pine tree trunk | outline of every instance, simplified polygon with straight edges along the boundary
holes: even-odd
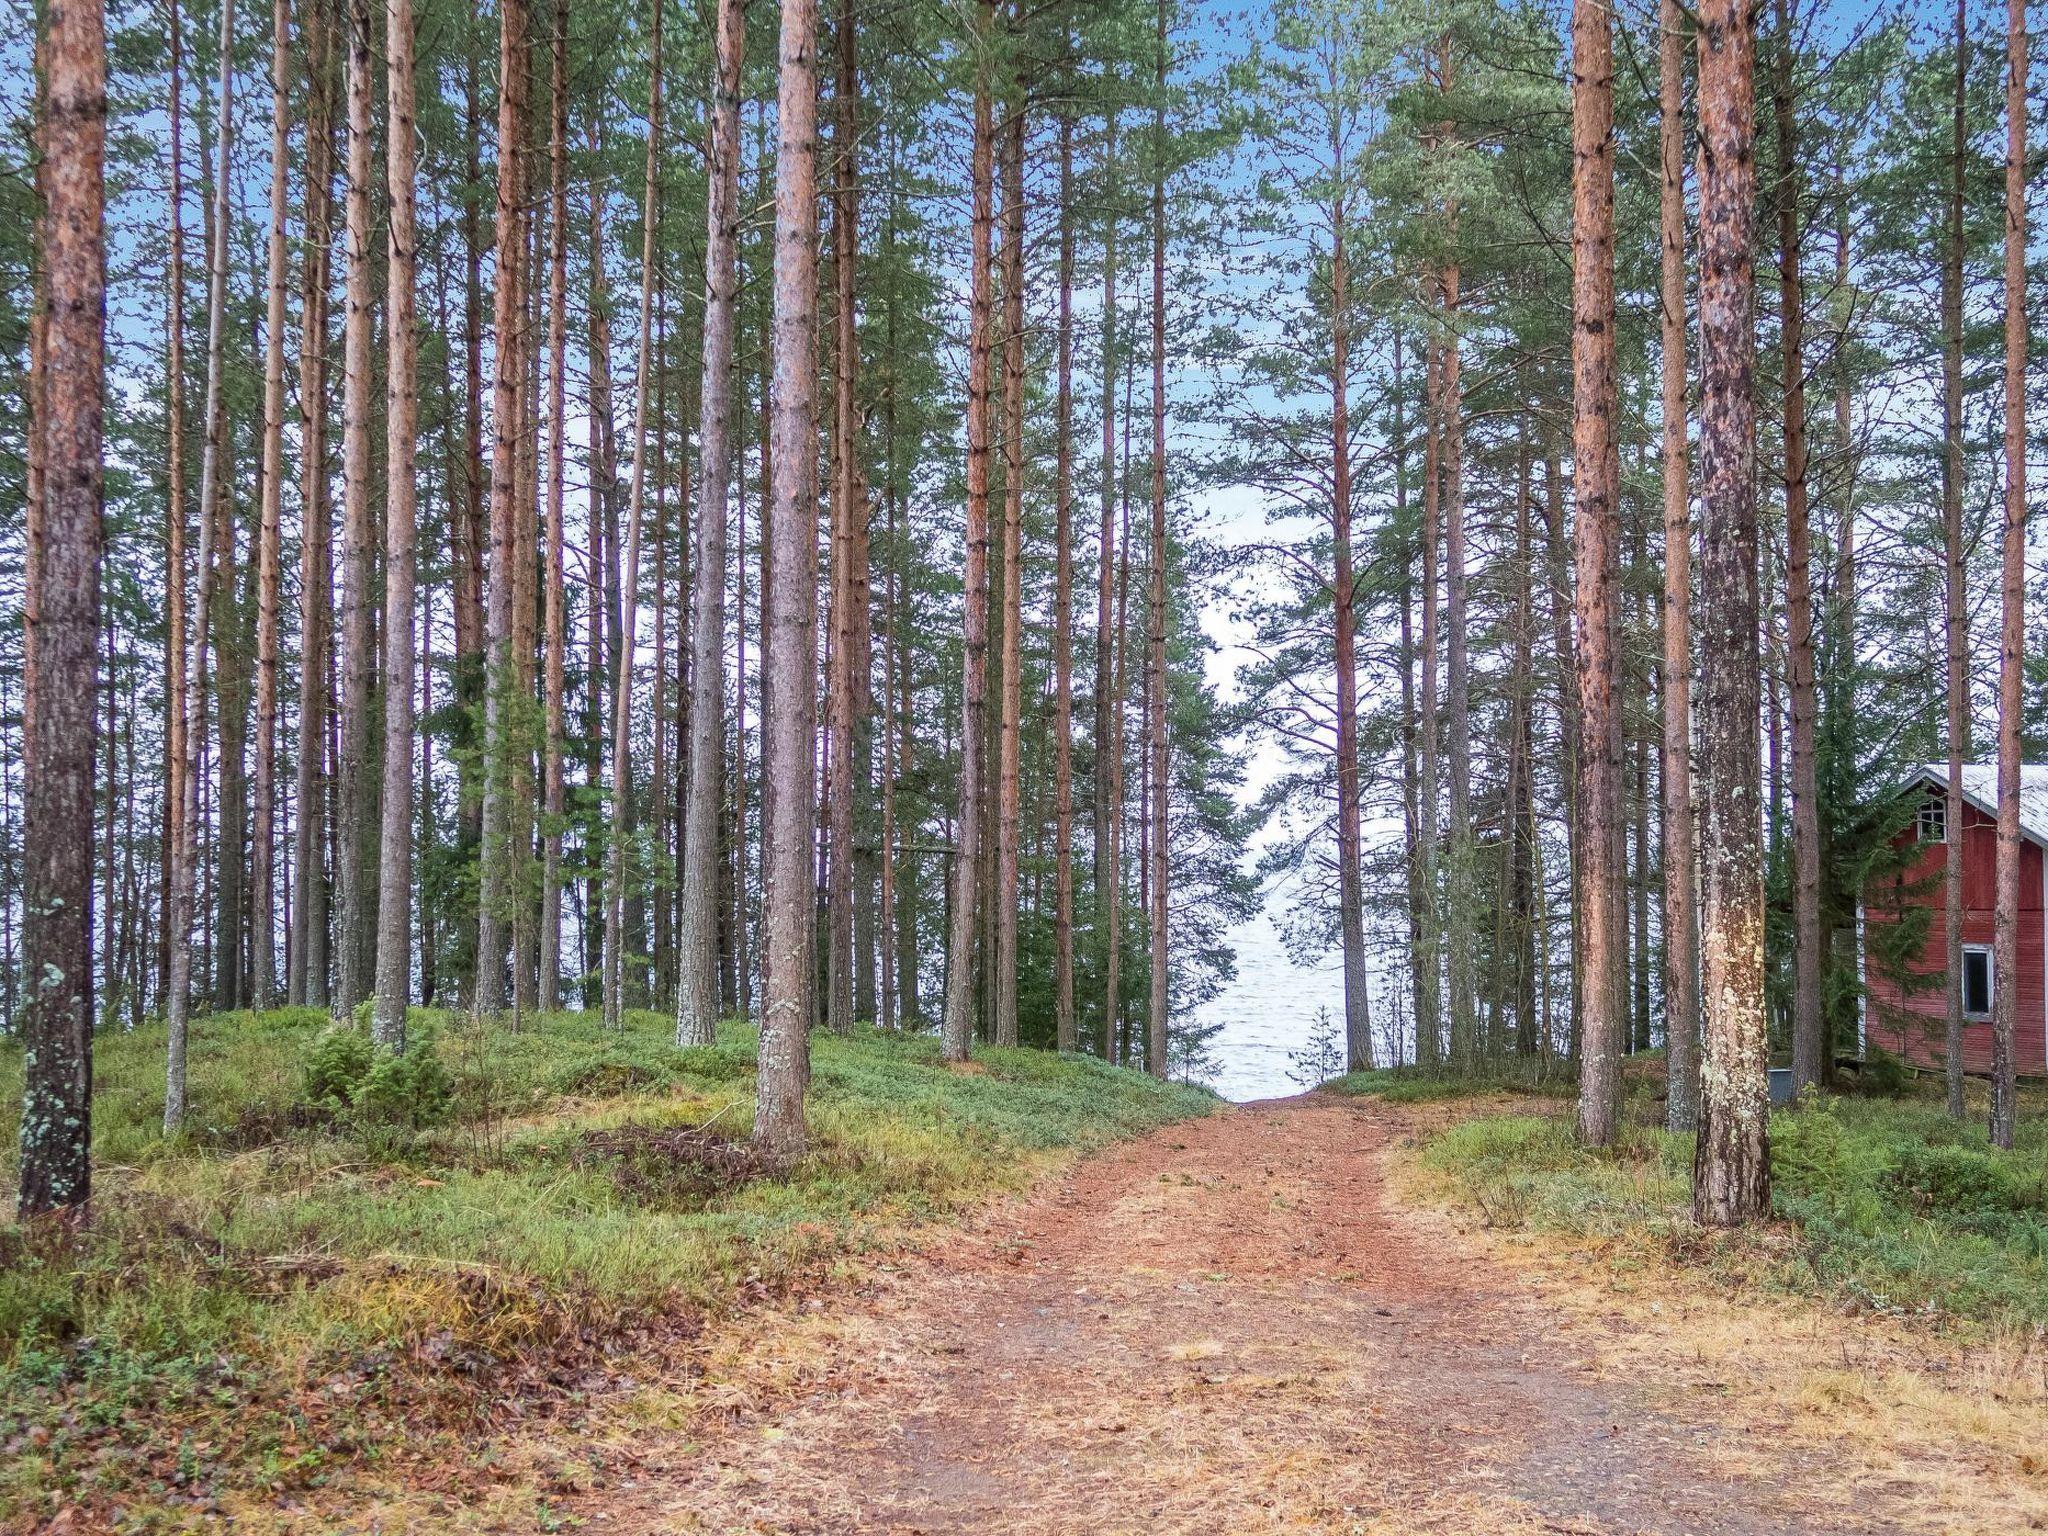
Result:
[[[1054,937],[1055,1045],[1062,1053],[1078,1049],[1074,992],[1073,904],[1072,665],[1073,627],[1073,531],[1072,376],[1075,239],[1072,221],[1072,116],[1063,113],[1059,120],[1059,220],[1055,510],[1054,683],[1053,745],[1055,754],[1055,904]]]
[[[384,663],[384,749],[373,1037],[386,1049],[402,1053],[406,1043],[406,1009],[410,994],[415,644],[415,435],[417,422],[415,256],[413,0],[386,0],[388,246],[387,275],[387,351]]]
[[[332,199],[332,24],[327,8],[316,0],[306,21],[307,133],[304,221],[306,233],[301,268],[299,372],[301,522],[299,699],[294,794],[292,948],[287,1000],[296,1005],[325,1008],[329,998],[329,916],[326,871],[326,744],[329,708],[329,653],[333,607],[332,531],[327,469],[327,325]]]
[[[495,268],[493,306],[494,338],[489,568],[485,628],[485,680],[484,779],[475,1007],[482,1013],[496,1013],[504,1007],[510,946],[508,926],[517,899],[512,880],[513,709],[516,687],[512,648],[517,506],[517,453],[519,433],[520,351],[517,341],[522,316],[523,218],[524,67],[527,15],[525,0],[501,0]]]
[[[1165,350],[1166,215],[1165,202],[1167,19],[1165,0],[1157,5],[1152,206],[1152,484],[1150,558],[1148,732],[1150,815],[1150,1003],[1146,1045],[1146,1071],[1163,1079],[1168,1071],[1169,848],[1169,738],[1166,657],[1167,607],[1167,502]]]
[[[586,741],[585,783],[598,786],[603,779],[604,688],[617,656],[615,592],[617,588],[616,437],[612,424],[610,297],[605,266],[605,190],[601,176],[592,179],[588,249],[589,473],[593,488],[587,507],[589,562],[584,736]],[[584,863],[591,872],[585,883],[582,931],[583,1007],[602,1007],[604,882],[600,841],[594,819],[586,823]],[[591,158],[602,164],[602,114],[591,123]]]
[[[980,870],[988,600],[990,381],[993,321],[990,265],[993,218],[993,115],[986,49],[992,31],[993,0],[976,0],[977,67],[973,125],[969,367],[968,390],[961,757],[942,1039],[944,1059],[957,1063],[969,1058],[975,1013],[974,967]]]
[[[1683,79],[1683,11],[1678,0],[1660,0],[1660,208],[1662,457],[1664,533],[1661,822],[1663,886],[1664,962],[1663,989],[1667,1054],[1667,1125],[1674,1133],[1689,1133],[1697,1124],[1699,1084],[1698,937],[1695,826],[1692,797],[1691,656],[1691,529],[1687,393]]]
[[[1330,281],[1331,322],[1333,605],[1336,722],[1337,840],[1347,1071],[1368,1070],[1374,1065],[1364,935],[1360,766],[1358,731],[1349,400],[1351,323],[1347,201],[1341,189],[1332,199]],[[1333,122],[1331,139],[1332,161],[1341,164],[1342,147]]]
[[[1786,0],[1776,0],[1779,55],[1773,95],[1780,163],[1776,190],[1778,215],[1786,535],[1786,611],[1793,848],[1793,1079],[1796,1090],[1824,1085],[1831,1073],[1822,1003],[1823,955],[1820,912],[1820,830],[1816,752],[1817,701],[1812,603],[1801,230],[1796,109],[1792,94],[1793,42]]]
[[[272,124],[264,368],[264,427],[257,567],[257,739],[253,793],[251,969],[253,1008],[273,1006],[276,970],[274,948],[276,898],[274,858],[276,839],[275,785],[277,742],[281,490],[283,477],[284,339],[286,301],[287,135],[290,56],[287,0],[272,0]]]
[[[613,706],[610,835],[607,846],[603,1000],[605,1026],[614,1030],[623,1028],[625,967],[626,885],[631,875],[628,847],[633,831],[632,813],[631,726],[639,596],[639,571],[648,448],[647,428],[653,358],[654,278],[662,109],[662,0],[654,0],[650,68],[650,113],[643,200],[642,276],[635,390],[634,453],[620,591],[620,635]],[[634,923],[636,938],[643,931]]]
[[[1116,912],[1119,834],[1111,789],[1123,754],[1120,736],[1111,733],[1120,720],[1116,705],[1113,672],[1115,637],[1113,623],[1116,529],[1117,233],[1112,181],[1116,161],[1117,113],[1112,105],[1106,121],[1102,169],[1106,186],[1102,244],[1101,416],[1102,426],[1094,696],[1094,782],[1093,869],[1096,941],[1105,987],[1100,1048],[1106,1060],[1115,1055],[1115,1025],[1119,1010],[1113,959],[1118,947]]]
[[[182,0],[168,0],[169,234],[166,333],[166,703],[163,834],[162,944],[159,960],[159,993],[167,994],[173,929],[171,906],[175,853],[180,841],[183,803],[182,774],[186,758],[187,536],[185,421],[183,163]],[[31,464],[40,475],[39,455],[31,454]],[[308,219],[313,212],[309,191]],[[31,486],[31,505],[38,492]]]
[[[38,138],[36,232],[46,297],[38,351],[44,369],[34,397],[38,469],[25,592],[23,954],[31,984],[20,1023],[26,1049],[18,1209],[24,1218],[58,1210],[84,1210],[90,1199],[93,978],[92,836],[103,508],[103,388],[105,309],[104,161],[107,108],[104,16],[96,0],[52,8],[38,45],[43,109]]]
[[[1399,644],[1403,813],[1411,1008],[1419,1048],[1427,994],[1422,959],[1426,915],[1418,752],[1419,728],[1415,677],[1417,657],[1414,606],[1415,550],[1403,548]],[[1408,481],[1410,444],[1405,394],[1403,333],[1398,326],[1392,332],[1392,468],[1396,524],[1405,531],[1408,527]],[[1393,1065],[1400,1065],[1405,1055],[1397,1028],[1393,1045]]]
[[[1442,414],[1447,714],[1446,728],[1449,777],[1449,841],[1445,885],[1445,955],[1448,985],[1450,1052],[1454,1066],[1470,1071],[1478,1054],[1476,1006],[1473,868],[1476,857],[1471,800],[1470,672],[1467,639],[1467,600],[1461,321],[1459,317],[1461,270],[1454,260],[1443,273],[1443,306],[1446,318],[1439,387]],[[1454,202],[1446,211],[1454,241],[1457,210]]]
[[[215,567],[214,507],[224,431],[221,386],[228,241],[216,239],[209,255],[207,377],[196,558],[197,589],[189,617],[185,718],[185,761],[180,775],[182,804],[173,869],[170,972],[166,1012],[167,1034],[166,1091],[163,1124],[167,1136],[182,1129],[186,1105],[188,1035],[193,986],[193,936],[200,808],[200,767],[205,734],[205,685],[210,612],[213,606]],[[220,91],[217,118],[217,170],[213,179],[215,228],[226,229],[232,145],[233,2],[224,0],[220,21]],[[103,62],[98,84],[79,76],[84,105],[73,110],[104,118]],[[31,711],[50,707],[38,687],[25,690]],[[67,47],[74,45],[67,27],[63,35]],[[103,136],[103,126],[82,131]],[[94,200],[100,199],[95,177]]]
[[[1962,767],[1972,751],[1966,554],[1963,518],[1964,485],[1962,292],[1967,135],[1966,104],[1968,40],[1964,0],[1957,0],[1949,185],[1940,297],[1943,344],[1943,496],[1948,773],[1946,788],[1944,887],[1945,985],[1945,1070],[1947,1111],[1956,1120],[1964,1117],[1963,900],[1964,861]]]
[[[765,664],[773,675],[772,710],[765,718],[764,774],[776,784],[765,830],[764,908],[766,978],[754,1140],[770,1156],[793,1159],[805,1149],[804,1095],[809,1075],[808,1035],[814,1011],[813,835],[816,734],[815,672],[816,502],[815,332],[817,295],[815,0],[783,0],[779,43],[771,416],[772,510],[769,520],[773,577]]]
[[[855,929],[855,809],[863,787],[855,781],[857,714],[857,525],[866,519],[858,465],[859,423],[855,399],[858,357],[856,270],[858,258],[858,136],[856,31],[852,0],[841,0],[836,21],[837,71],[834,105],[832,258],[835,294],[834,314],[829,671],[826,693],[829,758],[826,799],[827,913],[828,934],[826,1023],[835,1034],[850,1032],[854,1013]]]
[[[2015,1048],[2019,967],[2021,741],[2024,677],[2027,493],[2026,383],[2027,101],[2028,49],[2025,0],[2008,0],[2007,51],[2005,218],[2005,478],[1999,694],[1998,793],[1990,1134],[1993,1145],[2009,1150],[2014,1142],[2017,1090]]]
[[[1421,609],[1419,716],[1421,734],[1417,824],[1422,893],[1420,934],[1414,957],[1417,986],[1415,1058],[1418,1065],[1429,1069],[1439,1063],[1441,1051],[1441,963],[1439,825],[1441,766],[1438,714],[1439,591],[1441,416],[1439,348],[1433,338],[1425,338],[1425,435],[1422,531],[1420,555]]]
[[[1025,115],[1020,95],[1012,95],[1004,126],[1002,231],[1003,314],[1002,423],[1004,486],[996,853],[995,868],[994,1041],[1010,1047],[1018,1043],[1017,994],[1019,880],[1021,827],[1022,663],[1022,576],[1024,329],[1023,283]]]
[[[372,848],[376,829],[369,783],[371,767],[376,528],[371,505],[372,473],[371,430],[375,317],[372,260],[372,37],[370,0],[347,0],[347,145],[343,445],[343,579],[339,843],[336,1011],[345,1014],[371,994],[369,935],[377,904]]]
[[[1701,507],[1700,612],[1704,620],[1700,664],[1699,729],[1704,797],[1702,936],[1704,1008],[1699,1129],[1695,1161],[1694,1215],[1704,1225],[1734,1225],[1762,1218],[1770,1211],[1766,1018],[1764,1010],[1764,905],[1757,726],[1759,703],[1758,523],[1754,482],[1754,366],[1752,232],[1754,192],[1754,40],[1748,7],[1737,0],[1711,0],[1699,13],[1700,320],[1702,397],[1699,440]]]
[[[543,840],[540,923],[538,936],[539,1008],[549,1014],[561,1008],[562,850],[564,804],[563,750],[566,671],[566,602],[564,560],[564,489],[566,433],[567,133],[566,0],[556,0],[550,50],[550,179],[547,451],[543,785]]]
[[[698,510],[691,639],[692,699],[681,887],[677,1044],[713,1044],[718,1012],[716,897],[725,719],[724,606],[728,496],[733,474],[733,366],[737,292],[739,118],[745,32],[744,0],[719,0],[716,25],[716,70],[710,124],[705,310],[700,401],[701,499]],[[737,717],[744,742],[744,710]],[[736,831],[743,847],[744,820]]]
[[[1618,453],[1616,443],[1612,12],[1605,0],[1576,0],[1573,13],[1573,404],[1575,617],[1579,726],[1579,799],[1583,828],[1581,889],[1584,893],[1577,987],[1584,993],[1578,1135],[1591,1146],[1608,1146],[1616,1135],[1620,1096],[1619,1061],[1626,1023],[1618,966],[1627,935],[1617,931],[1615,895],[1625,879],[1620,818],[1618,599]]]

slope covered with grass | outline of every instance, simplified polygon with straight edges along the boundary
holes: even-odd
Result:
[[[370,1090],[320,1011],[287,1010],[201,1021],[191,1047],[192,1122],[178,1139],[162,1137],[162,1033],[106,1036],[96,1049],[97,1200],[86,1231],[0,1229],[0,1510],[18,1520],[74,1502],[89,1510],[204,1506],[237,1487],[284,1495],[353,1462],[421,1454],[423,1440],[591,1395],[672,1359],[708,1315],[826,1276],[868,1249],[900,1243],[907,1229],[1021,1184],[1079,1151],[1208,1109],[1212,1096],[1080,1058],[987,1049],[964,1071],[942,1066],[930,1037],[872,1034],[816,1039],[810,1112],[814,1153],[793,1168],[764,1168],[749,1153],[755,1037],[730,1026],[714,1048],[677,1049],[667,1019],[633,1012],[619,1035],[582,1013],[533,1019],[520,1030],[414,1011],[442,1069],[431,1082],[377,1080]],[[0,1056],[0,1106],[19,1104],[19,1051]]]
[[[1947,1117],[1937,1099],[1824,1099],[1773,1114],[1771,1130],[1774,1195],[1781,1226],[1765,1231],[1705,1234],[1689,1220],[1693,1139],[1636,1123],[1608,1153],[1583,1148],[1559,1115],[1466,1119],[1430,1141],[1420,1160],[1493,1225],[1551,1231],[1613,1243],[1618,1263],[1637,1262],[1649,1248],[1682,1263],[1704,1265],[1737,1283],[1821,1296],[1890,1315],[2032,1333],[2048,1324],[2048,1123],[2037,1095],[2024,1104],[2017,1149],[2007,1153],[1989,1146],[1980,1116],[1961,1123]]]

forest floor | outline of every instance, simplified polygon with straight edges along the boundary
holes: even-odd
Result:
[[[973,1220],[834,1299],[788,1300],[705,1340],[703,1375],[676,1388],[660,1421],[582,1448],[581,1470],[560,1480],[562,1520],[607,1533],[1078,1532],[1615,1533],[1768,1536],[1791,1532],[2002,1532],[2048,1528],[2048,1392],[2040,1391],[2038,1346],[1959,1341],[1808,1300],[1746,1296],[1576,1240],[1490,1230],[1412,1155],[1418,1141],[1476,1106],[1404,1105],[1321,1094],[1234,1109],[1117,1145]]]

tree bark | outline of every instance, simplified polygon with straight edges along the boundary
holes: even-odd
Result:
[[[1812,599],[1802,264],[1796,107],[1793,94],[1794,45],[1786,0],[1776,0],[1779,57],[1775,76],[1774,107],[1780,160],[1777,182],[1786,532],[1786,616],[1791,769],[1793,868],[1793,1078],[1795,1089],[1823,1086],[1831,1072],[1821,994],[1823,954],[1820,912],[1820,828],[1816,755],[1817,716]]]
[[[196,559],[197,589],[190,616],[186,669],[185,760],[180,774],[182,803],[173,869],[171,956],[167,1018],[166,1092],[163,1125],[168,1136],[181,1130],[186,1107],[188,1034],[193,985],[192,935],[198,856],[200,766],[205,733],[205,686],[207,650],[215,581],[214,516],[223,432],[221,386],[228,241],[215,239],[209,257],[207,378]],[[223,0],[220,22],[220,91],[217,118],[217,170],[213,180],[215,228],[226,230],[232,146],[233,0]],[[76,78],[73,114],[99,119],[99,127],[66,125],[70,132],[104,140],[104,65],[101,48],[97,86],[83,74]],[[103,150],[66,143],[67,154],[93,154],[93,165],[103,165]],[[27,690],[31,711],[52,707],[37,688]],[[75,40],[64,28],[64,46],[91,49],[89,40]],[[103,36],[88,16],[81,24]],[[90,59],[78,64],[90,71]]]
[[[1146,1044],[1146,1068],[1153,1075],[1164,1079],[1168,1070],[1169,848],[1169,740],[1166,656],[1167,608],[1167,502],[1165,348],[1166,327],[1165,306],[1166,236],[1165,194],[1167,39],[1166,0],[1160,0],[1156,8],[1155,111],[1153,144],[1151,369],[1152,373],[1152,487],[1151,510],[1148,695],[1151,702],[1148,738],[1150,801],[1150,1003]]]
[[[976,71],[972,159],[969,370],[968,387],[961,756],[942,1041],[944,1059],[957,1063],[969,1057],[973,1032],[975,943],[980,865],[988,600],[988,500],[990,377],[993,320],[990,265],[993,218],[993,114],[987,52],[993,22],[993,0],[976,0]]]
[[[2018,933],[2022,849],[2019,811],[2024,673],[2027,494],[2026,383],[2027,342],[2026,291],[2027,224],[2026,191],[2028,41],[2025,0],[2007,0],[2007,51],[2004,298],[2005,328],[2004,514],[1999,692],[1998,793],[1991,1090],[1989,1133],[1993,1145],[2009,1150],[2014,1142],[2017,1087],[2014,1041],[2019,990]]]
[[[1102,164],[1105,185],[1102,248],[1101,416],[1102,424],[1094,698],[1093,867],[1096,941],[1105,987],[1100,1048],[1105,1059],[1113,1059],[1119,1002],[1116,992],[1117,908],[1119,833],[1111,790],[1123,755],[1113,676],[1116,641],[1113,615],[1117,532],[1116,528],[1117,228],[1113,191],[1118,120],[1114,105],[1107,115]]]
[[[493,304],[494,338],[489,568],[485,626],[485,681],[484,780],[476,983],[473,994],[478,1011],[493,1014],[504,1008],[510,944],[508,926],[516,896],[512,879],[512,709],[515,691],[512,639],[517,506],[517,451],[520,432],[520,349],[517,339],[522,321],[524,88],[527,15],[525,0],[501,0],[495,266]]]
[[[93,978],[92,838],[103,510],[103,389],[105,306],[104,162],[107,107],[104,15],[96,0],[53,6],[39,44],[43,105],[36,181],[42,195],[36,227],[46,294],[40,333],[43,376],[33,393],[39,470],[25,593],[24,957],[30,981],[21,1021],[25,1055],[18,1208],[23,1218],[58,1210],[84,1211],[90,1198]]]
[[[1945,1076],[1947,1112],[1959,1121],[1964,1116],[1963,901],[1964,863],[1962,769],[1971,752],[1971,690],[1963,508],[1964,483],[1962,294],[1967,133],[1966,114],[1968,39],[1964,0],[1957,0],[1955,27],[1955,69],[1951,125],[1950,172],[1940,290],[1943,343],[1943,434],[1942,492],[1945,553],[1945,617],[1948,767],[1946,789],[1944,869],[1945,999]]]
[[[1351,330],[1347,198],[1341,187],[1332,198],[1330,281],[1331,326],[1333,599],[1339,887],[1347,1071],[1368,1070],[1374,1065],[1364,935],[1360,764],[1357,705],[1355,588],[1352,539],[1352,471],[1350,451],[1349,383]],[[1342,149],[1333,119],[1331,139],[1332,162],[1342,174]]]
[[[1024,108],[1020,88],[1012,93],[1004,125],[1002,232],[1003,311],[1002,424],[1004,483],[996,853],[994,947],[994,1043],[1009,1046],[1018,1044],[1017,992],[1019,879],[1021,828],[1022,666],[1022,563],[1024,372]]]
[[[692,699],[681,891],[677,1044],[714,1044],[718,1009],[716,898],[725,718],[724,607],[728,497],[732,478],[733,366],[737,289],[739,119],[745,33],[744,0],[719,0],[716,22],[716,67],[710,124],[705,310],[700,401],[700,483],[691,636]],[[744,711],[740,711],[740,736],[744,741]]]
[[[1465,516],[1460,266],[1454,258],[1442,274],[1445,323],[1439,378],[1443,467],[1447,716],[1446,727],[1449,776],[1449,842],[1445,874],[1445,956],[1448,987],[1450,1052],[1454,1066],[1470,1071],[1479,1051],[1476,1009],[1473,867],[1476,857],[1471,792],[1470,670],[1467,637],[1466,520]],[[1456,237],[1457,209],[1454,201],[1446,210],[1453,242]]]
[[[251,969],[251,1006],[265,1010],[275,1001],[276,805],[281,492],[283,475],[284,339],[286,301],[287,134],[290,55],[288,0],[272,0],[272,126],[267,257],[264,374],[264,422],[257,562],[257,741],[253,791]]]
[[[607,844],[602,996],[605,1026],[616,1031],[623,1027],[623,1005],[626,883],[629,877],[628,843],[632,833],[631,723],[639,593],[640,550],[646,481],[648,407],[651,381],[654,280],[662,106],[662,0],[653,0],[650,76],[650,113],[643,200],[642,276],[635,390],[634,451],[620,592],[620,637],[613,704],[610,836]]]
[[[410,994],[415,646],[415,558],[416,488],[414,443],[417,424],[413,31],[412,0],[385,0],[387,84],[387,351],[384,668],[384,743],[374,1037],[387,1050],[402,1052],[406,1044],[406,1009]]]
[[[550,46],[550,168],[546,539],[544,609],[545,638],[541,913],[538,936],[539,1008],[551,1013],[561,1008],[562,854],[564,803],[563,746],[567,624],[564,561],[564,484],[566,449],[567,118],[567,0],[556,0]]]
[[[1687,394],[1683,80],[1683,11],[1678,0],[1660,0],[1660,163],[1661,382],[1664,549],[1661,788],[1664,950],[1664,1003],[1667,1055],[1667,1126],[1675,1133],[1691,1132],[1697,1124],[1699,1081],[1697,884],[1691,736],[1691,531]]]
[[[166,513],[167,525],[165,798],[163,820],[162,948],[159,963],[159,991],[167,994],[173,929],[171,903],[183,804],[182,773],[185,760],[187,623],[186,594],[188,512],[186,506],[184,307],[182,0],[168,0],[169,236],[166,318]],[[31,463],[40,476],[40,454],[31,454]],[[32,505],[38,492],[30,486]]]
[[[1615,894],[1624,880],[1620,812],[1618,602],[1618,458],[1613,417],[1616,406],[1615,344],[1612,12],[1607,0],[1576,0],[1573,12],[1573,403],[1575,619],[1579,723],[1583,909],[1577,985],[1584,995],[1578,1133],[1589,1146],[1610,1146],[1617,1132],[1620,1091],[1619,1061],[1626,1023],[1618,965],[1627,936],[1618,930]]]
[[[1702,638],[1699,711],[1705,808],[1702,925],[1704,1013],[1699,1130],[1695,1155],[1694,1215],[1704,1225],[1733,1225],[1763,1218],[1770,1210],[1766,1018],[1764,1008],[1764,906],[1758,739],[1759,681],[1758,531],[1754,476],[1754,365],[1752,231],[1754,188],[1754,41],[1749,8],[1739,0],[1710,0],[1699,12],[1700,325],[1702,369],[1700,436]]]
[[[304,208],[305,239],[301,267],[299,374],[301,522],[299,700],[294,792],[292,947],[287,994],[292,1004],[324,1009],[328,1002],[328,887],[325,873],[329,651],[333,601],[332,536],[326,465],[327,324],[332,196],[332,125],[331,20],[322,0],[313,0],[306,23],[307,139]]]
[[[814,1011],[813,836],[816,729],[815,675],[816,509],[815,331],[817,295],[815,0],[783,0],[779,46],[773,309],[773,385],[770,398],[772,512],[768,521],[772,575],[765,664],[773,676],[772,711],[766,718],[763,771],[777,787],[768,807],[764,869],[765,984],[754,1142],[774,1158],[794,1158],[805,1149],[804,1095],[809,1075],[808,1035]]]
[[[340,901],[335,1008],[344,1015],[369,996],[373,980],[370,937],[377,907],[373,842],[377,824],[371,777],[376,527],[371,504],[371,431],[375,316],[371,246],[372,221],[373,78],[371,0],[347,0],[347,182],[346,205],[343,441],[343,577],[341,727],[337,869]]]
[[[1072,419],[1073,299],[1075,240],[1072,219],[1072,116],[1063,112],[1059,120],[1059,219],[1055,506],[1054,683],[1053,745],[1055,756],[1055,904],[1054,937],[1055,1045],[1060,1052],[1071,1052],[1079,1046],[1074,993],[1073,903],[1072,662],[1073,630],[1073,486]]]
[[[857,547],[866,513],[858,460],[859,421],[855,398],[858,362],[856,266],[858,261],[858,128],[856,27],[852,0],[840,0],[835,26],[837,67],[834,103],[832,256],[835,296],[834,313],[829,672],[826,693],[829,758],[826,782],[827,923],[828,927],[826,1023],[835,1034],[850,1032],[854,1017],[856,802],[865,787],[856,782],[855,736],[858,730],[859,577]]]

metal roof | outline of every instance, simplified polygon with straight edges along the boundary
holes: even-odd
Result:
[[[2021,831],[2025,836],[2048,848],[2048,765],[2022,765],[2019,803]],[[1995,819],[1997,812],[1997,768],[1994,764],[1966,764],[1962,766],[1960,788],[1963,798],[1985,815]],[[1920,777],[1947,788],[1947,763],[1922,765],[1918,772]]]

